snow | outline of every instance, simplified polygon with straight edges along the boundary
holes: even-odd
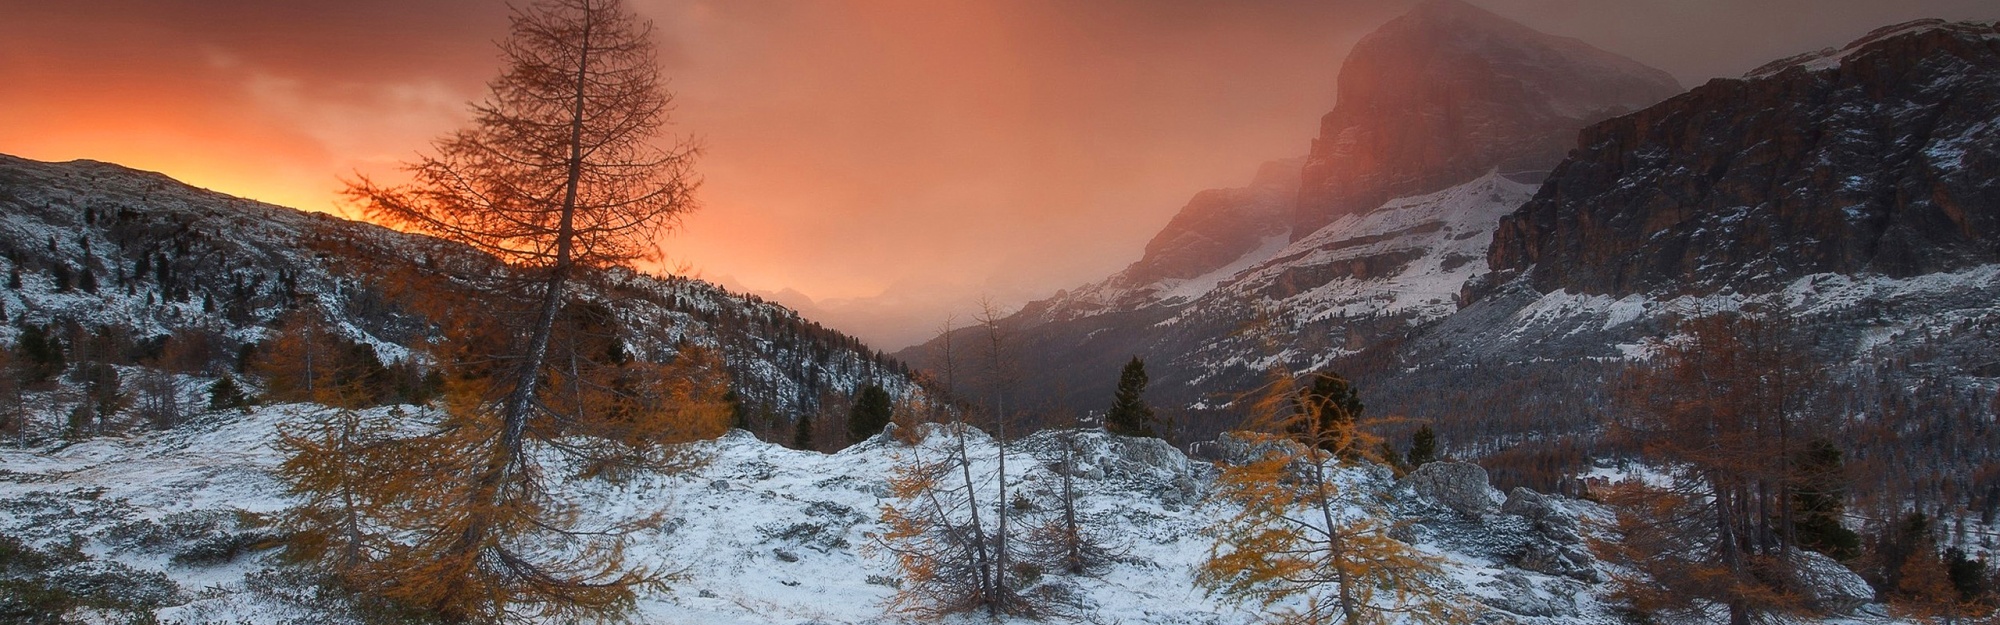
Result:
[[[740,431],[699,446],[711,461],[697,472],[680,475],[641,474],[621,482],[567,477],[552,484],[554,495],[582,505],[585,527],[662,513],[665,523],[630,536],[628,563],[682,572],[667,588],[641,593],[635,621],[740,624],[894,622],[884,609],[898,571],[874,544],[880,507],[888,502],[885,478],[899,462],[914,455],[934,458],[951,439],[937,428],[915,448],[881,436],[836,454],[804,453],[761,442]],[[0,531],[44,546],[78,539],[91,556],[169,575],[182,590],[159,614],[161,622],[281,622],[332,617],[307,613],[257,588],[261,572],[279,564],[273,551],[254,553],[217,565],[177,564],[168,555],[181,545],[145,547],[121,539],[117,528],[200,515],[275,518],[294,502],[272,471],[282,459],[272,441],[280,426],[326,415],[324,408],[286,405],[209,414],[180,430],[0,452],[0,508],[33,512],[0,517]],[[1213,471],[1159,441],[1081,431],[1077,481],[1085,520],[1109,529],[1124,557],[1099,578],[1044,577],[1074,590],[1080,610],[1096,622],[1237,624],[1259,621],[1260,610],[1220,602],[1192,586],[1193,571],[1208,555],[1206,528],[1230,511],[1201,497]],[[1446,587],[1469,606],[1522,603],[1503,594],[1585,588],[1581,583],[1513,568],[1487,555],[1460,551],[1448,530],[1426,530],[1415,546],[1448,562]],[[1009,446],[1010,488],[1046,509],[1056,481],[1050,454],[1057,432],[1043,432]],[[1343,514],[1377,514],[1397,490],[1386,470],[1340,468],[1335,476],[1349,495]],[[1509,616],[1521,623],[1616,623],[1595,595],[1610,587],[1595,583],[1559,617]],[[967,436],[983,499],[991,501],[998,446],[975,430]],[[405,407],[371,409],[399,412],[419,428],[425,411]]]
[[[1770,77],[1796,67],[1808,72],[1819,72],[1837,70],[1848,60],[1875,43],[1896,37],[1936,30],[1949,30],[1964,34],[1990,39],[2000,39],[2000,33],[1995,32],[1991,23],[1986,23],[1984,29],[1979,29],[1980,23],[1953,23],[1938,19],[1922,19],[1877,29],[1840,48],[1828,48],[1783,59],[1761,66],[1745,74],[1744,78],[1753,79]]]
[[[1287,247],[1289,240],[1289,233],[1271,235],[1263,239],[1259,246],[1230,263],[1201,276],[1189,279],[1163,281],[1153,288],[1158,289],[1155,297],[1160,303],[1171,304],[1192,301],[1212,291],[1226,281],[1237,276],[1245,270],[1271,258]]]

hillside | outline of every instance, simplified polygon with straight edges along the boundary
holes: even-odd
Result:
[[[412,359],[410,346],[436,337],[437,320],[425,317],[426,302],[459,295],[459,288],[484,280],[505,280],[509,270],[469,248],[325,215],[272,206],[187,186],[164,176],[97,162],[44,163],[0,155],[0,274],[19,277],[19,287],[0,290],[0,341],[15,342],[25,323],[50,328],[75,360],[86,357],[123,362],[135,355],[79,353],[95,335],[140,351],[199,346],[186,385],[201,385],[240,366],[245,347],[263,340],[286,311],[307,307],[323,310],[346,339],[370,346],[378,359],[390,363]],[[784,307],[695,280],[614,269],[587,274],[573,301],[599,304],[614,312],[626,351],[647,360],[668,359],[688,344],[720,351],[746,409],[768,421],[815,409],[824,396],[847,394],[872,381],[903,395],[913,388],[902,366],[850,337],[825,328]],[[41,401],[71,402],[58,392]]]

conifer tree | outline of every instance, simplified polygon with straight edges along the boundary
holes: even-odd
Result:
[[[1338,431],[1351,429],[1360,421],[1365,407],[1359,399],[1357,389],[1345,378],[1328,370],[1310,375],[1309,386],[1299,393],[1296,410],[1302,415],[1310,413],[1312,418],[1298,420],[1299,425],[1316,423],[1320,431],[1300,433],[1307,439],[1318,440],[1323,449],[1337,453],[1349,459],[1359,458],[1365,449],[1341,436],[1333,435]],[[1339,447],[1324,447],[1327,445],[1339,445]]]
[[[813,432],[815,428],[813,416],[810,412],[801,412],[798,418],[794,422],[791,443],[792,448],[801,450],[812,451],[816,450]]]
[[[1427,424],[1420,427],[1413,433],[1409,450],[1405,457],[1405,461],[1410,468],[1414,469],[1437,459],[1436,454],[1436,435],[1432,428]]]
[[[997,521],[1008,509],[1003,496],[993,496],[982,486],[989,481],[1000,482],[999,492],[1004,492],[1004,480],[985,480],[975,474],[966,438],[971,429],[964,421],[964,407],[937,400],[929,405],[933,423],[944,435],[924,439],[939,442],[933,450],[917,444],[902,456],[888,479],[892,500],[882,505],[880,519],[885,529],[873,546],[891,553],[905,579],[888,604],[892,611],[927,621],[956,613],[983,611],[989,616],[1036,616],[1047,606],[1018,590],[1017,569],[1007,566],[1005,532]],[[948,320],[938,341],[941,395],[951,397],[957,377],[957,358]],[[989,384],[995,372],[989,367]]]
[[[385,188],[361,176],[348,191],[370,217],[390,225],[466,244],[499,257],[524,281],[488,295],[510,297],[523,314],[495,320],[499,348],[465,359],[491,375],[448,383],[446,424],[435,476],[449,478],[424,489],[426,515],[412,521],[417,541],[383,592],[395,601],[422,606],[451,620],[486,620],[523,615],[561,620],[602,617],[630,609],[634,587],[655,579],[648,570],[625,570],[616,539],[583,556],[550,555],[539,547],[552,541],[572,543],[590,538],[575,531],[541,485],[542,476],[527,449],[531,431],[562,432],[583,418],[550,410],[550,369],[561,366],[550,350],[571,284],[582,271],[656,257],[660,233],[693,208],[692,148],[658,149],[653,142],[670,109],[652,46],[651,25],[636,18],[617,0],[543,0],[514,10],[511,36],[500,44],[508,68],[490,84],[490,98],[475,107],[473,125],[434,142],[434,153],[406,166],[413,182]]]
[[[211,385],[208,391],[208,410],[225,410],[239,408],[248,405],[249,400],[233,377],[228,375],[224,375]]]
[[[1405,623],[1441,624],[1469,622],[1469,615],[1442,595],[1440,561],[1390,536],[1396,525],[1383,520],[1391,516],[1374,497],[1344,491],[1334,474],[1342,465],[1361,461],[1330,450],[1370,450],[1382,442],[1362,431],[1338,401],[1316,401],[1311,388],[1302,393],[1288,373],[1274,369],[1268,382],[1252,403],[1251,431],[1238,433],[1264,455],[1243,464],[1223,465],[1213,495],[1237,509],[1211,529],[1217,539],[1197,573],[1197,584],[1226,599],[1254,601],[1281,623],[1386,623],[1394,615]],[[1279,607],[1280,603],[1302,599],[1303,608]]]
[[[892,419],[894,408],[894,400],[886,390],[875,384],[869,384],[859,392],[850,411],[848,419],[848,437],[850,443],[858,443],[882,431]]]
[[[22,324],[16,341],[21,362],[18,367],[20,382],[30,386],[39,385],[67,367],[63,348],[60,342],[50,335],[45,325]]]
[[[283,524],[292,531],[286,547],[291,558],[318,564],[337,582],[354,591],[380,590],[390,572],[376,568],[397,548],[381,525],[395,522],[396,508],[408,493],[423,486],[416,472],[397,470],[412,460],[438,451],[424,448],[426,440],[395,437],[394,424],[381,415],[368,415],[351,408],[336,408],[321,411],[312,419],[280,429],[278,446],[288,454],[279,471],[302,501],[291,510]]]
[[[1842,451],[1829,440],[1816,437],[1806,445],[1794,469],[1796,476],[1792,503],[1796,535],[1799,546],[1823,553],[1838,560],[1847,561],[1860,555],[1861,540],[1859,534],[1843,525],[1847,493]]]
[[[1681,336],[1668,343],[1649,362],[1634,366],[1620,382],[1611,434],[1671,468],[1672,480],[1663,486],[1629,484],[1606,497],[1619,513],[1617,539],[1596,544],[1602,553],[1635,573],[1618,579],[1625,598],[1643,611],[1665,615],[1705,615],[1719,605],[1731,625],[1743,625],[1799,613],[1807,609],[1787,580],[1796,579],[1793,482],[1798,475],[1791,465],[1808,432],[1800,419],[1805,393],[1812,388],[1810,373],[1784,339],[1781,320],[1731,313],[1690,318],[1680,324]]]
[[[1105,429],[1111,433],[1128,436],[1157,437],[1153,409],[1144,402],[1143,396],[1149,381],[1142,360],[1135,355],[1122,369],[1112,404],[1105,417]]]
[[[1043,458],[1045,465],[1053,467],[1058,479],[1055,505],[1030,523],[1024,540],[1029,546],[1033,561],[1046,570],[1073,575],[1093,575],[1112,562],[1118,555],[1110,545],[1110,540],[1101,529],[1086,522],[1079,512],[1080,493],[1075,484],[1079,454],[1079,426],[1072,412],[1055,433],[1057,445],[1053,459]]]

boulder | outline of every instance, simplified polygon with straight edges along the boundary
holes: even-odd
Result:
[[[1792,557],[1793,570],[1797,580],[1796,586],[1803,590],[1807,606],[1837,615],[1849,615],[1873,600],[1874,594],[1872,587],[1862,577],[1839,562],[1823,554],[1806,550],[1796,550]]]
[[[1486,471],[1476,464],[1445,461],[1427,463],[1403,479],[1419,495],[1471,518],[1481,517],[1499,510],[1499,494],[1490,486]]]

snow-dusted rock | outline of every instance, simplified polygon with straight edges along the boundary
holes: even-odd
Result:
[[[1418,495],[1431,499],[1458,513],[1474,518],[1485,516],[1498,510],[1501,497],[1490,485],[1486,471],[1476,464],[1445,461],[1427,463],[1403,479]]]
[[[1872,601],[1875,594],[1872,587],[1859,575],[1829,556],[1808,550],[1796,550],[1792,555],[1795,573],[1798,577],[1799,585],[1805,592],[1805,600],[1809,606],[1837,615],[1848,615]]]

